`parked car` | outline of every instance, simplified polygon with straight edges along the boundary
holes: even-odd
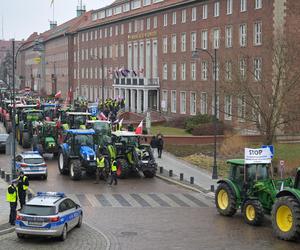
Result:
[[[28,151],[20,154],[16,156],[16,172],[18,173],[22,170],[26,176],[40,176],[45,179],[47,179],[48,172],[47,170],[47,166],[44,159],[40,154],[38,151]]]
[[[64,193],[56,192],[38,192],[36,197],[33,198],[27,202],[17,215],[16,220],[16,231],[18,238],[24,238],[25,235],[31,235],[44,236],[59,237],[63,242],[67,237],[67,232],[68,232],[75,227],[81,227],[83,215],[82,208],[71,199],[66,197]]]
[[[4,133],[0,134],[0,152],[4,152],[5,154],[6,150],[6,146],[7,140],[9,136],[7,133]]]

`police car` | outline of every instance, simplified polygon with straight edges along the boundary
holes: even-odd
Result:
[[[22,238],[26,235],[33,235],[44,236],[59,237],[63,241],[66,239],[68,231],[75,227],[81,227],[83,215],[82,208],[71,199],[66,197],[64,193],[56,192],[38,192],[36,196],[26,203],[19,213],[17,214],[16,221],[16,231],[18,238]]]
[[[47,173],[48,175],[47,166],[43,158],[38,151],[28,151],[20,154],[16,156],[16,169],[17,173],[23,171],[26,176],[40,176],[44,178],[45,179],[47,179]]]

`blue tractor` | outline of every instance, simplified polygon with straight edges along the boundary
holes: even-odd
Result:
[[[78,129],[71,129],[66,131],[66,136],[64,140],[64,143],[60,145],[58,156],[58,166],[60,173],[65,175],[69,173],[72,180],[80,180],[84,171],[89,175],[95,173],[96,169],[96,156],[94,139],[95,131],[92,129],[88,130]]]

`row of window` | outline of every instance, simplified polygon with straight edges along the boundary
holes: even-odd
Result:
[[[82,84],[81,85],[80,93],[79,94],[77,89],[76,92],[76,96],[85,96],[89,101],[94,102],[98,99],[102,97],[102,87],[100,87],[96,85],[95,86]],[[111,98],[113,98],[113,89],[108,87],[104,87],[104,99]]]
[[[220,66],[217,62],[216,69],[216,75],[214,70],[209,70],[209,65],[208,61],[202,60],[201,63],[201,81],[207,81],[208,79],[209,72],[211,72],[213,81],[216,76],[217,82],[220,78]],[[253,61],[253,76],[255,81],[260,81],[262,77],[262,58],[254,58]],[[226,61],[224,67],[224,77],[226,81],[231,81],[233,77],[233,65],[232,61]],[[239,73],[241,78],[245,79],[247,76],[247,63],[244,57],[239,62]],[[197,66],[196,62],[190,62],[190,80],[195,81],[197,80]],[[186,77],[187,71],[187,67],[185,62],[180,64],[180,80],[184,81],[188,79]],[[177,63],[171,63],[171,79],[175,81],[177,80],[177,71],[178,67]],[[163,69],[162,80],[169,80],[168,63],[163,63]],[[211,66],[214,68],[214,65]]]
[[[196,115],[198,111],[202,114],[209,114],[209,110],[213,116],[214,114],[214,96],[210,97],[211,103],[210,105],[208,94],[205,92],[200,93],[199,108],[198,106],[197,93],[193,91],[189,92],[189,101],[188,103],[187,96],[187,91],[179,91],[179,111],[177,105],[177,98],[178,98],[176,90],[171,90],[169,95],[169,90],[162,90],[162,100],[161,104],[163,112],[169,112],[168,107],[170,107],[170,111],[173,113],[187,114],[187,104],[189,103],[189,115]],[[246,109],[246,99],[245,95],[239,96],[237,98],[237,112],[238,113],[234,114],[233,109],[233,95],[225,95],[224,98],[223,108],[220,110],[220,97],[221,96],[217,95],[216,104],[217,113],[217,117],[219,120],[222,113],[224,116],[224,120],[232,120],[233,115],[237,117],[241,122],[245,121],[247,112]],[[253,109],[251,111],[254,117],[256,112],[254,107],[250,107]],[[170,106],[168,101],[168,97],[170,97]],[[259,96],[256,97],[259,99]]]
[[[112,26],[102,29],[92,31],[81,34],[81,41],[83,42],[96,39],[100,39],[119,35],[119,34],[124,35],[124,24],[119,25],[121,26],[117,25],[113,28]],[[140,32],[144,31],[144,19],[143,19],[133,21],[128,23],[128,33],[136,32]],[[227,0],[226,7],[226,14],[230,16],[233,12],[233,0]],[[198,7],[192,7],[190,15],[192,22],[197,21],[197,17]],[[220,14],[220,1],[216,1],[214,4],[214,17],[218,17]],[[202,7],[202,19],[208,19],[208,4],[204,4]],[[187,23],[187,16],[189,16],[189,13],[187,13],[187,9],[183,9],[181,12],[181,23]],[[243,12],[247,11],[247,0],[240,0],[240,11]],[[163,15],[163,26],[166,27],[168,26],[169,18],[168,12]],[[177,18],[177,12],[173,11],[172,14],[172,25],[176,25],[178,21]],[[154,15],[153,19],[153,23],[152,28],[157,30],[158,26],[158,17]],[[262,9],[262,0],[255,0],[255,9]],[[146,31],[151,29],[151,17],[146,18]],[[76,39],[74,39],[74,43],[76,44]]]
[[[254,23],[253,36],[253,42],[254,46],[262,45],[262,21],[258,21]],[[248,39],[247,36],[247,24],[241,24],[239,27],[239,47],[246,47]],[[233,25],[229,25],[225,27],[225,48],[233,48]],[[212,39],[212,46],[215,50],[220,48],[220,28],[215,28],[211,31]],[[201,33],[201,48],[206,50],[208,47],[208,30],[202,30]],[[180,36],[180,52],[186,52],[187,48],[187,33],[183,32]],[[190,32],[190,51],[195,51],[197,47],[197,32]],[[176,54],[177,50],[177,34],[173,34],[171,37],[171,52]],[[164,36],[162,45],[163,47],[163,53],[168,53],[168,36]]]

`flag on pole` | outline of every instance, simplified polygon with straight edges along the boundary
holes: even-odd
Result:
[[[102,111],[99,115],[100,120],[102,120],[106,121],[107,119],[107,118],[103,112]]]
[[[62,95],[61,91],[58,91],[55,95],[54,97],[57,99],[61,98],[61,93]]]
[[[143,119],[138,126],[135,131],[135,134],[142,134],[143,128]]]
[[[50,6],[53,6],[54,4],[54,0],[51,0],[51,2]]]

